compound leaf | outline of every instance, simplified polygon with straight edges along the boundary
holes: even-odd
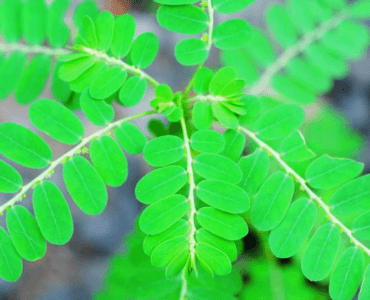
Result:
[[[150,32],[146,32],[139,35],[134,42],[131,49],[130,56],[131,61],[133,65],[139,68],[144,69],[150,66],[153,62],[158,52],[159,46],[159,42],[158,37],[154,34]]]
[[[21,187],[23,183],[23,180],[19,172],[10,165],[2,160],[0,160],[0,192],[5,193],[14,193],[18,191]]]
[[[118,102],[123,105],[129,107],[137,105],[142,99],[144,97],[146,90],[147,86],[147,82],[145,78],[141,78],[140,76],[132,76],[126,81],[120,90],[119,95]]]
[[[128,122],[125,122],[115,129],[114,133],[118,141],[125,151],[132,155],[136,155],[142,152],[147,141],[145,136],[138,127],[133,124]]]
[[[240,48],[246,45],[250,41],[252,34],[251,27],[249,23],[242,19],[232,19],[223,22],[217,25],[214,29],[213,34],[213,38],[215,47],[223,50]]]
[[[200,152],[204,152],[217,153],[221,152],[223,150],[225,146],[225,141],[222,135],[219,133],[215,131],[211,130],[199,130],[201,131],[196,131],[191,137],[190,144],[193,149]]]
[[[226,275],[230,273],[232,268],[230,260],[225,253],[211,245],[206,243],[200,242],[196,246],[196,254],[199,259],[204,263],[210,267],[215,274],[220,275]]]
[[[93,98],[98,99],[103,99],[107,98],[115,93],[124,83],[127,77],[127,72],[123,70],[120,66],[116,66],[105,71],[101,73],[91,82],[90,87],[90,94]]]

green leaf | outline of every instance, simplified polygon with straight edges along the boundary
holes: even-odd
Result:
[[[209,85],[213,77],[213,72],[212,70],[208,68],[202,67],[195,73],[194,78],[194,82],[193,89],[196,94],[206,94],[208,91]]]
[[[243,10],[246,8],[256,0],[212,0],[212,4],[217,12],[223,14],[232,14]]]
[[[34,212],[38,225],[42,234],[49,243],[56,245],[64,245],[71,239],[74,230],[73,221],[70,209],[62,193],[56,185],[49,181],[45,181],[38,184],[34,190],[32,197],[32,200]]]
[[[238,118],[234,115],[235,114],[221,104],[217,102],[213,102],[215,103],[212,103],[212,109],[213,113],[218,120],[221,124],[222,125],[228,128],[235,129],[238,125]]]
[[[95,215],[101,213],[107,205],[108,197],[106,188],[102,179],[99,174],[89,162],[87,159],[81,156],[74,156],[73,158],[65,163],[63,167],[63,178],[68,191],[72,198],[80,209],[85,213],[91,215]]]
[[[220,275],[226,275],[230,273],[232,268],[230,260],[225,253],[211,245],[206,243],[200,242],[196,246],[196,254],[198,258],[205,264],[209,266],[215,274]]]
[[[165,274],[167,279],[169,279],[173,278],[181,272],[187,264],[189,260],[190,254],[190,253],[189,249],[185,248],[170,262],[166,269],[166,273]]]
[[[168,115],[167,117],[170,122],[179,122],[181,119],[183,115],[183,111],[182,108],[178,107],[175,107]]]
[[[40,259],[45,255],[47,247],[46,242],[35,219],[29,211],[24,207],[19,205],[15,205],[7,211],[6,220],[6,224],[7,228],[15,247],[17,251],[23,259],[30,261],[34,261]]]
[[[199,210],[197,215],[197,219],[200,225],[206,229],[214,234],[223,238],[227,240],[238,240],[242,238],[248,234],[248,227],[243,218],[238,215],[234,215],[220,211],[214,208],[210,207],[204,207]]]
[[[134,155],[140,154],[142,152],[147,141],[146,138],[139,128],[133,124],[128,122],[125,122],[115,129],[114,133],[117,139],[120,144],[124,149],[127,153]]]
[[[92,67],[95,62],[94,57],[92,56],[84,56],[84,57],[73,59],[68,61],[61,66],[59,70],[58,74],[61,80],[65,81],[70,82],[76,79],[82,75],[85,71]]]
[[[241,158],[238,163],[239,166],[242,171],[242,178],[239,184],[243,189],[245,189],[249,196],[251,197],[257,192],[261,185],[264,181],[267,175],[269,167],[269,162],[270,162],[268,154],[261,148],[257,148],[254,153],[247,156]]]
[[[52,158],[52,151],[46,142],[36,134],[27,128],[16,123],[8,122],[0,124],[0,153],[9,159],[21,165],[29,168],[40,169],[44,168],[48,165]]]
[[[92,82],[90,86],[90,94],[93,98],[98,99],[103,99],[107,98],[112,95],[119,90],[126,80],[127,76],[127,72],[123,70],[120,66],[116,66],[105,71],[99,74]]]
[[[223,67],[217,71],[211,80],[209,84],[209,90],[211,94],[215,95],[219,95],[220,91],[227,86],[227,84],[236,78],[236,73],[234,68],[232,67]]]
[[[39,97],[44,89],[48,79],[51,68],[51,60],[50,56],[43,54],[39,54],[34,57],[26,67],[23,72],[15,88],[15,96],[18,103],[22,105],[27,104]]]
[[[360,291],[358,296],[358,300],[365,300],[369,298],[370,296],[370,284],[369,280],[370,276],[370,267],[369,264],[365,271],[364,276],[364,277]]]
[[[90,16],[86,15],[85,15],[82,20],[82,26],[81,30],[83,33],[83,37],[86,38],[87,43],[89,48],[96,49],[97,47],[97,42],[98,44],[96,30],[94,22]]]
[[[223,136],[217,132],[212,130],[199,130],[201,131],[197,131],[191,136],[190,143],[191,147],[195,150],[201,152],[219,153],[220,152],[224,149],[225,145],[225,141]]]
[[[169,101],[173,98],[174,95],[172,90],[171,87],[166,84],[159,84],[155,89],[155,96],[164,98],[165,99]]]
[[[176,44],[174,50],[174,54],[177,61],[181,64],[185,66],[190,66],[197,65],[205,61],[208,57],[209,53],[204,42],[198,39],[194,38],[188,38],[190,39],[185,39]]]
[[[169,135],[169,131],[168,129],[163,122],[163,121],[160,120],[155,118],[151,118],[153,119],[150,119],[147,126],[148,126],[148,129],[151,134],[156,137],[167,135]]]
[[[213,114],[211,106],[208,102],[199,101],[197,102],[196,102],[193,108],[193,122],[195,127],[199,130],[204,130],[209,129],[212,123],[213,119]]]
[[[17,0],[4,0],[1,5],[0,14],[0,26],[2,35],[7,43],[14,43],[19,41],[22,36],[22,22],[20,22],[22,15],[23,5],[23,1]]]
[[[207,204],[216,208],[222,211],[234,214],[239,214],[245,212],[249,209],[250,205],[250,201],[247,193],[241,188],[237,186],[218,180],[202,180],[197,186],[196,190],[196,194],[201,200]]]
[[[159,267],[163,267],[167,265],[181,252],[189,246],[189,243],[185,236],[177,236],[158,245],[153,251],[151,255],[151,263],[155,266]]]
[[[151,254],[155,247],[164,242],[174,237],[179,236],[184,236],[188,233],[189,229],[189,227],[187,223],[184,219],[179,219],[177,222],[167,229],[159,234],[153,235],[147,235],[143,243],[144,252],[148,255],[152,255]]]
[[[7,281],[13,282],[17,281],[20,277],[22,273],[23,269],[23,263],[21,257],[14,246],[12,241],[4,229],[0,226],[0,242],[1,246],[0,251],[0,277]]]
[[[104,72],[108,70],[108,66],[102,61],[97,61],[79,77],[71,82],[70,83],[70,89],[78,93],[82,93],[86,88],[90,87],[91,84],[94,79]]]
[[[110,11],[102,11],[98,16],[96,22],[97,44],[98,51],[99,50],[107,52],[110,48],[112,44],[115,23],[115,19],[113,15]]]
[[[258,230],[265,231],[273,229],[281,222],[287,211],[294,193],[294,182],[289,175],[279,171],[268,177],[256,195],[254,201],[251,211],[251,220],[253,224]]]
[[[204,178],[209,179],[214,179],[219,180],[233,184],[237,184],[242,179],[242,173],[239,167],[235,162],[228,158],[224,156],[216,154],[210,153],[204,153],[196,156],[193,165],[194,171]]]
[[[115,187],[121,186],[126,180],[128,175],[128,165],[127,160],[123,152],[120,147],[117,143],[112,137],[108,136],[102,136],[101,138],[92,142],[90,146],[90,157],[93,164],[96,169],[106,185],[110,186]]]
[[[75,10],[73,18],[73,23],[77,28],[81,28],[82,27],[83,17],[86,15],[90,16],[94,21],[98,15],[99,11],[96,1],[91,0],[87,0],[80,3]]]
[[[58,61],[56,64],[53,74],[53,76],[51,84],[51,91],[54,97],[58,100],[64,103],[68,101],[71,95],[70,84],[60,79],[58,74],[60,66],[64,63],[62,63]]]
[[[194,35],[202,33],[208,28],[207,21],[208,23],[208,17],[206,13],[200,8],[193,5],[172,6],[162,5],[157,11],[157,20],[160,25],[166,29],[175,32],[179,33],[184,34]]]
[[[353,3],[349,8],[350,13],[352,17],[362,19],[366,19],[370,17],[370,2],[367,0],[361,0]]]
[[[312,158],[316,156],[316,154],[310,150],[307,146],[304,138],[300,131],[297,130],[285,138],[282,142],[280,146],[280,152],[283,159],[287,161],[298,162],[307,160]]]
[[[185,169],[179,166],[169,166],[152,171],[139,180],[135,188],[135,195],[138,200],[139,201],[145,204],[150,204],[174,194],[178,191],[184,186],[187,181],[188,177]]]
[[[0,68],[0,80],[2,83],[0,86],[0,100],[7,98],[14,89],[18,81],[21,76],[22,72],[25,67],[27,56],[25,53],[19,51],[15,51],[3,62]]]
[[[89,121],[94,124],[98,126],[105,126],[113,120],[114,116],[114,108],[110,105],[102,101],[96,101],[91,97],[89,92],[89,88],[86,88],[82,93],[80,97],[80,102],[81,108],[84,114]]]
[[[120,90],[118,99],[119,103],[125,106],[134,106],[138,104],[144,96],[146,91],[147,86],[147,82],[145,78],[140,78],[140,76],[132,76],[126,81]]]
[[[144,158],[151,166],[158,167],[165,166],[176,162],[182,158],[185,154],[184,141],[176,136],[163,136],[152,140],[147,143],[144,148],[143,153]]]
[[[161,233],[176,223],[188,210],[190,206],[187,199],[182,195],[173,195],[163,199],[152,204],[144,210],[140,218],[139,222],[140,228],[144,233],[151,235],[155,235]]]
[[[305,177],[309,185],[314,188],[319,189],[326,189],[335,187],[344,183],[358,176],[362,172],[364,168],[364,164],[349,159],[335,158],[330,157],[325,154],[313,161],[307,168],[305,173]]]
[[[70,4],[70,0],[55,0],[50,4],[49,8],[47,24],[47,34],[49,42],[52,47],[59,48],[63,48],[67,44],[70,37],[70,31],[69,27],[65,24],[63,19],[68,8]]]
[[[353,223],[352,224],[352,229],[353,235],[357,238],[363,239],[366,240],[370,240],[370,212],[366,212],[357,217]]]
[[[332,210],[335,214],[343,215],[347,215],[352,214],[363,212],[370,209],[370,204],[368,200],[370,193],[369,189],[370,181],[370,174],[358,178],[351,181],[340,188],[334,193],[330,201],[330,205]]]
[[[223,50],[240,48],[246,45],[250,41],[252,34],[251,27],[249,23],[242,19],[238,19],[234,19],[228,20],[221,23],[216,26],[213,31],[213,38],[215,47]]]
[[[290,0],[287,8],[290,16],[294,25],[300,33],[305,34],[306,34],[314,30],[316,25],[315,20],[309,9],[308,5],[305,1],[297,0]]]
[[[345,251],[339,259],[334,269],[330,279],[329,286],[329,292],[330,296],[333,300],[350,299],[354,297],[359,286],[362,278],[363,266],[364,261],[363,254],[360,248],[356,247],[350,247]]]
[[[50,99],[39,99],[32,104],[29,109],[29,117],[32,124],[41,131],[49,135],[54,139],[65,144],[71,145],[79,143],[84,134],[84,128],[81,122],[71,111],[60,103]]]
[[[249,125],[257,120],[260,115],[260,113],[262,109],[262,104],[260,100],[257,97],[248,95],[250,96],[244,96],[239,100],[243,102],[245,110],[246,110],[246,114],[242,116],[241,115],[238,122],[242,125]]]
[[[241,93],[242,93],[242,89],[243,89],[245,85],[245,81],[242,79],[235,79],[231,81],[219,91],[219,95],[222,96],[230,98]],[[231,103],[224,102],[223,104],[226,105]],[[245,113],[246,112],[242,113],[245,114]]]
[[[229,158],[234,161],[238,161],[244,149],[246,141],[244,135],[237,131],[232,129],[227,129],[223,134],[223,135],[225,142],[225,147],[221,153],[221,155],[223,155]]]
[[[315,203],[303,197],[302,199],[296,200],[290,207],[282,222],[272,230],[269,236],[269,243],[272,253],[279,258],[287,258],[292,256],[300,250],[307,238],[313,226],[316,216],[317,209]]]
[[[113,39],[111,45],[111,51],[114,56],[118,58],[123,58],[128,54],[132,44],[134,38],[136,27],[135,21],[132,15],[126,13],[118,17],[115,22]]]
[[[322,280],[327,277],[333,266],[336,257],[338,252],[341,236],[338,227],[331,223],[326,223],[328,224],[323,225],[318,229],[309,243],[307,247],[303,256],[301,266],[303,274],[311,281],[318,281]]]
[[[158,37],[154,34],[150,32],[146,32],[139,35],[135,40],[132,46],[130,53],[130,57],[133,65],[139,68],[144,69],[150,66],[154,61],[159,49],[159,42]]]
[[[299,128],[303,124],[305,115],[303,109],[297,105],[291,104],[282,104],[270,110],[265,113],[256,121],[255,126],[255,131],[259,138],[268,140],[279,139],[291,133]]]
[[[180,5],[193,4],[198,2],[201,0],[153,0],[156,2],[160,4],[171,5]]]
[[[28,44],[33,45],[40,45],[44,42],[47,29],[47,19],[48,9],[44,0],[28,0],[23,3],[22,14],[22,18],[21,18],[23,33],[25,39]]]
[[[19,172],[10,165],[2,160],[0,160],[0,192],[5,193],[14,193],[18,191],[21,187],[23,183],[23,180]]]

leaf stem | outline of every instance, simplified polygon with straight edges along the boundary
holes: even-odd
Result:
[[[214,10],[212,5],[212,1],[211,0],[207,0],[208,2],[208,6],[207,4],[209,18],[208,35],[208,39],[206,48],[209,52],[212,45],[212,40],[214,21]]]
[[[349,237],[350,241],[354,243],[358,247],[362,249],[370,257],[370,249],[369,249],[355,238],[352,234],[351,230],[349,229],[343,224],[332,214],[328,205],[307,186],[306,181],[282,160],[279,153],[262,141],[252,132],[241,126],[237,128],[244,133],[257,143],[258,145],[272,155],[276,160],[285,170],[289,174],[294,177],[294,178],[301,186],[306,192],[309,196],[311,200],[315,200],[322,209],[326,212],[327,216],[333,224],[335,224]]]
[[[30,54],[39,53],[40,53],[53,56],[61,55],[70,53],[72,51],[70,51],[66,49],[56,49],[43,46],[35,45],[37,46],[32,46],[19,43],[0,43],[0,52],[10,52],[19,51]]]
[[[0,206],[0,214],[3,214],[7,207],[13,205],[17,202],[22,200],[24,194],[38,182],[42,181],[47,177],[54,172],[54,168],[65,161],[65,160],[74,155],[80,150],[88,143],[94,139],[104,135],[106,133],[115,127],[119,126],[121,124],[138,118],[157,113],[156,111],[147,111],[141,113],[124,118],[110,124],[103,129],[81,140],[81,142],[75,147],[54,161],[50,163],[50,167],[46,169],[46,170],[33,180],[25,186],[23,186],[22,190],[15,196],[4,204]]]

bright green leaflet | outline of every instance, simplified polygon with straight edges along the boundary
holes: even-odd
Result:
[[[0,191],[3,193],[14,193],[18,191],[23,183],[23,180],[19,172],[10,165],[2,160],[0,160]]]
[[[178,5],[193,4],[198,2],[201,0],[153,0],[156,2],[160,4],[171,5]]]
[[[58,57],[58,62],[66,62],[81,58],[89,56],[90,55],[84,52],[72,52],[74,53],[70,53],[62,55]]]
[[[63,167],[63,178],[68,191],[72,198],[80,209],[85,213],[91,215],[95,215],[100,213],[103,211],[107,204],[108,199],[107,190],[102,179],[99,174],[89,162],[87,159],[81,156],[74,156],[73,158],[65,163]]]
[[[173,98],[174,95],[172,90],[171,87],[166,84],[159,84],[155,89],[155,96],[164,98],[165,99],[169,101]]]
[[[159,167],[171,164],[181,159],[185,154],[184,141],[176,136],[163,136],[152,140],[147,143],[144,148],[143,153],[144,158],[150,165],[155,167]]]
[[[187,174],[185,169],[179,166],[169,166],[152,171],[140,179],[135,188],[135,195],[138,200],[139,201],[145,204],[150,204],[169,196],[174,194],[184,186],[187,181]]]
[[[54,97],[58,100],[64,103],[68,101],[71,95],[70,84],[60,79],[58,75],[59,69],[60,67],[63,63],[59,61],[58,60],[55,66],[51,83],[51,91]]]
[[[2,33],[3,38],[4,37],[5,41],[10,42],[8,43],[18,42],[22,35],[22,22],[18,21],[21,20],[21,15],[22,11],[23,1],[17,0],[4,0],[1,5],[0,16],[0,26]]]
[[[211,245],[202,242],[198,242],[196,246],[196,254],[199,259],[204,263],[210,267],[215,274],[220,275],[225,275],[230,273],[232,268],[231,263],[229,259],[226,254]]]
[[[200,102],[196,102],[193,108],[193,122],[195,127],[200,130],[204,130],[209,129],[212,123],[213,119],[213,114],[211,106],[208,102],[198,101]]]
[[[370,212],[366,212],[357,217],[354,222],[353,222],[351,227],[353,231],[353,235],[357,238],[358,238],[366,240],[370,240]]]
[[[38,184],[34,190],[32,197],[32,202],[35,216],[39,227],[42,234],[49,243],[56,245],[64,245],[71,239],[74,230],[73,221],[70,209],[62,193],[56,185],[49,181],[45,181]]]
[[[354,3],[350,7],[350,12],[352,17],[357,18],[368,18],[370,15],[370,4],[369,2],[365,0],[361,0]]]
[[[40,137],[24,126],[10,122],[7,122],[0,124],[0,153],[9,159],[26,167],[37,169],[41,169],[47,166],[52,159],[52,151],[46,142]]]
[[[73,59],[69,61],[68,61],[61,66],[58,72],[58,74],[61,80],[65,81],[70,82],[78,78],[79,77],[95,63],[93,56],[84,56],[84,57]]]
[[[114,116],[114,108],[110,105],[102,101],[97,101],[90,96],[89,90],[87,87],[82,93],[80,97],[80,102],[81,108],[84,114],[89,121],[94,124],[98,126],[105,126],[113,120]]]
[[[96,49],[97,47],[97,42],[98,44],[96,30],[94,22],[90,16],[86,15],[85,15],[82,20],[82,27],[81,29],[83,33],[84,38],[85,37],[88,44],[89,48]]]
[[[329,286],[329,294],[333,300],[341,300],[350,299],[355,296],[357,290],[362,278],[363,265],[364,261],[363,254],[360,248],[354,247],[349,247],[343,254],[339,259],[334,269],[330,279]]]
[[[51,59],[49,55],[39,54],[33,58],[24,70],[15,88],[15,96],[18,103],[22,105],[28,104],[35,99],[40,96],[45,87],[51,68]]]
[[[247,156],[241,158],[238,163],[239,166],[242,171],[242,178],[239,184],[242,188],[244,188],[250,197],[254,195],[258,190],[261,185],[264,181],[267,175],[269,167],[269,157],[267,153],[261,148],[257,148],[253,153]]]
[[[256,195],[254,201],[251,211],[251,220],[254,226],[261,231],[267,231],[273,229],[281,222],[287,211],[294,193],[294,181],[286,174],[280,171],[271,175],[264,183]]]
[[[282,104],[270,110],[265,113],[256,121],[255,126],[255,130],[259,138],[269,140],[278,139],[284,137],[299,128],[303,124],[304,120],[304,110],[297,105],[291,104]]]
[[[223,134],[223,135],[225,142],[225,147],[221,153],[221,155],[223,155],[227,157],[236,162],[238,161],[242,153],[245,146],[246,141],[244,135],[239,132],[235,130],[231,129],[227,129]]]
[[[291,18],[294,25],[300,33],[307,33],[313,31],[315,27],[315,21],[307,6],[307,3],[303,1],[299,0],[290,0],[287,8]]]
[[[244,220],[240,216],[227,213],[218,210],[214,208],[208,207],[204,207],[199,210],[197,215],[197,219],[200,225],[206,229],[214,234],[223,238],[227,240],[238,240],[242,238],[248,234],[248,227]]]
[[[151,254],[155,247],[164,242],[174,237],[179,236],[184,236],[188,233],[189,229],[188,225],[184,219],[180,219],[173,225],[164,231],[159,234],[153,235],[147,235],[143,243],[144,252],[148,255],[152,255]]]
[[[207,179],[214,179],[226,182],[233,184],[237,184],[242,179],[242,173],[239,167],[235,162],[228,158],[224,156],[218,154],[210,153],[203,153],[196,156],[194,160],[193,167],[195,172],[201,176]]]
[[[67,108],[63,105],[53,100],[44,98],[37,100],[29,107],[29,117],[32,124],[41,131],[46,133],[59,142],[70,145],[79,143],[85,132],[83,125],[79,119]]]
[[[145,209],[140,217],[139,221],[140,229],[145,233],[151,235],[155,235],[161,233],[172,226],[174,224],[187,212],[189,208],[189,204],[186,198],[182,195],[172,195],[154,203],[149,206]]]
[[[150,66],[154,61],[159,49],[159,41],[157,36],[150,32],[145,33],[141,34],[137,37],[132,46],[130,53],[130,58],[133,65],[139,68],[144,69]]]
[[[370,207],[370,203],[368,202],[368,198],[370,194],[369,188],[370,182],[370,174],[355,179],[344,185],[335,192],[332,197],[330,201],[330,205],[334,213],[342,215],[347,215],[367,211]]]
[[[280,258],[287,258],[292,256],[298,252],[306,240],[314,224],[317,209],[315,203],[305,198],[295,201],[290,207],[282,222],[272,230],[269,236],[269,245],[274,255]]]
[[[97,61],[79,77],[71,82],[70,85],[71,90],[72,90],[78,93],[82,93],[86,88],[90,87],[92,81],[102,73],[108,70],[108,66],[103,62],[101,61]]]
[[[232,14],[243,10],[246,8],[256,0],[212,0],[212,4],[217,12],[223,14]]]
[[[45,255],[47,246],[44,238],[35,219],[29,211],[24,207],[19,205],[15,205],[7,212],[6,219],[6,225],[12,240],[17,251],[23,259],[30,261],[34,261],[40,259]]]
[[[114,29],[114,33],[112,42],[111,47],[111,51],[114,56],[118,58],[123,58],[128,54],[133,42],[134,37],[136,28],[135,19],[129,14],[125,14],[118,17],[115,22]]]
[[[215,102],[213,103],[212,104],[212,110],[214,115],[219,121],[222,125],[228,128],[235,129],[238,125],[238,119],[233,112],[232,112],[220,103]]]
[[[128,165],[127,160],[123,152],[118,144],[112,137],[108,136],[102,136],[101,138],[92,142],[90,146],[90,157],[93,164],[96,169],[106,185],[110,186],[115,187],[121,186],[126,180],[128,175]]]
[[[361,174],[364,168],[364,164],[353,160],[348,159],[336,158],[329,157],[328,155],[323,155],[311,163],[306,170],[305,177],[309,185],[314,188],[319,189],[326,189],[334,187],[342,184],[356,177]]]
[[[364,277],[359,295],[358,296],[358,300],[365,300],[369,298],[370,296],[370,281],[369,283],[370,277],[370,266],[367,266],[366,270],[365,271]]]
[[[0,231],[0,277],[7,281],[13,282],[17,281],[20,277],[23,271],[23,263],[21,257],[14,246],[12,241],[4,229],[1,226]]]
[[[174,53],[175,57],[180,64],[186,66],[190,66],[197,65],[205,61],[208,57],[209,52],[206,48],[206,44],[202,41],[198,39],[194,38],[188,38],[190,39],[185,39],[176,44],[174,49]]]
[[[217,25],[214,29],[213,33],[214,45],[215,47],[223,50],[240,48],[246,45],[250,40],[252,36],[251,27],[244,19],[235,19],[225,21]]]
[[[199,130],[201,131],[197,131],[191,136],[190,143],[191,147],[195,150],[201,152],[218,153],[222,151],[224,149],[225,145],[225,141],[223,136],[219,133],[215,131],[211,130]]]
[[[154,118],[152,119],[150,119],[147,126],[149,131],[153,136],[157,137],[167,135],[169,135],[169,131],[168,129],[162,121],[158,119]]]
[[[171,262],[170,262],[166,269],[166,274],[165,272],[166,279],[170,279],[174,277],[180,273],[184,268],[188,261],[190,254],[189,249],[184,248]]]
[[[297,130],[285,138],[282,142],[280,146],[280,152],[283,156],[283,159],[287,161],[298,162],[307,160],[312,158],[316,156],[315,153],[310,150],[306,145],[306,143],[300,131]]]
[[[195,74],[194,78],[194,82],[193,89],[195,93],[200,94],[206,94],[208,91],[209,85],[213,77],[213,72],[211,69],[203,67],[198,70]],[[199,103],[205,103],[203,102],[196,102]]]
[[[83,17],[86,15],[90,16],[94,21],[98,15],[99,11],[96,1],[91,0],[87,0],[80,3],[77,7],[74,13],[73,19],[73,23],[76,27],[81,28],[82,24]]]
[[[236,73],[234,68],[230,67],[224,67],[222,68],[216,72],[209,84],[209,92],[214,95],[218,95],[221,90],[230,82],[236,78]]]
[[[180,121],[182,116],[183,116],[183,112],[182,108],[178,107],[175,107],[168,115],[167,117],[170,122],[178,122]]]
[[[147,82],[145,78],[140,78],[140,76],[132,76],[126,81],[120,90],[118,100],[120,104],[131,107],[136,105],[141,101],[145,94],[147,86]]]
[[[108,11],[102,11],[98,16],[96,22],[97,44],[97,46],[98,50],[107,51],[110,49],[112,43],[114,31],[115,21],[115,19],[112,13]]]
[[[248,210],[250,205],[250,201],[247,193],[243,189],[239,187],[222,181],[216,180],[204,180],[197,185],[196,194],[201,200],[207,204],[216,208],[222,211],[234,214],[242,213]]]
[[[258,97],[252,96],[244,96],[239,100],[244,103],[244,107],[246,111],[246,115],[240,116],[239,121],[240,125],[249,125],[253,123],[259,116],[261,112],[262,108],[262,106],[261,102]]]
[[[236,95],[237,95],[241,92],[245,85],[245,81],[242,79],[235,79],[231,81],[226,85],[225,84],[224,88],[219,91],[219,95],[221,96],[230,97]],[[223,103],[226,104],[226,103],[227,102]]]
[[[33,45],[41,45],[44,41],[47,29],[47,19],[48,9],[44,0],[28,0],[23,3],[22,12],[22,18],[21,18],[23,33],[25,39],[28,44]],[[32,24],[32,26],[29,25]]]
[[[193,5],[171,6],[163,5],[159,7],[156,15],[158,23],[167,30],[183,34],[195,35],[203,32],[207,29],[208,15],[198,7]]]
[[[309,243],[302,258],[301,267],[303,273],[309,280],[314,281],[318,281],[322,280],[327,277],[327,276],[333,267],[338,251],[341,238],[340,233],[338,228],[331,223],[326,223],[328,224],[323,225],[318,229]]]
[[[120,66],[116,66],[105,71],[100,74],[93,80],[90,86],[90,94],[93,98],[98,99],[103,99],[107,98],[116,92],[123,85],[126,80],[127,76],[127,72],[123,70]]]
[[[56,48],[63,48],[67,44],[70,37],[70,30],[68,26],[64,23],[63,19],[67,9],[70,3],[69,0],[55,0],[50,4],[49,9],[48,16],[47,33],[48,39],[51,45]]]
[[[174,258],[181,252],[188,247],[188,242],[185,236],[177,236],[157,246],[153,251],[151,255],[151,262],[154,266],[161,267],[168,265],[172,260]]]
[[[133,124],[128,122],[124,122],[118,127],[113,131],[118,141],[125,151],[132,155],[136,155],[142,152],[147,141],[145,136],[138,127]]]

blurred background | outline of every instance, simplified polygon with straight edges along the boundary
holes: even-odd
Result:
[[[94,292],[102,287],[102,278],[106,271],[109,257],[122,250],[122,238],[134,227],[134,221],[141,208],[141,204],[135,199],[134,192],[135,183],[147,172],[148,167],[141,158],[128,155],[129,167],[129,177],[125,184],[118,188],[108,188],[109,198],[108,205],[102,214],[95,216],[88,216],[81,212],[69,196],[62,179],[61,166],[57,167],[51,180],[60,187],[70,206],[74,220],[75,230],[71,241],[64,246],[56,246],[49,244],[46,255],[40,260],[35,262],[24,261],[24,271],[19,281],[11,284],[0,279],[0,299],[49,299],[91,299]],[[304,131],[309,146],[319,155],[323,148],[329,155],[355,158],[366,164],[365,172],[370,171],[370,116],[370,51],[365,58],[350,65],[350,73],[347,78],[335,81],[332,91],[322,96],[318,104],[308,111],[308,124]],[[137,25],[136,36],[147,31],[152,32],[158,36],[160,41],[160,50],[154,63],[146,71],[159,82],[169,84],[174,91],[183,90],[196,70],[192,67],[182,67],[176,62],[173,52],[174,47],[184,36],[166,31],[158,25],[155,16],[156,4],[150,0],[97,0],[100,10],[108,10],[117,16],[128,12],[134,16]],[[71,147],[56,142],[34,129],[28,118],[28,106],[20,107],[11,97],[0,104],[0,122],[10,121],[19,123],[39,133],[53,149],[54,159],[64,154]],[[263,18],[265,8],[271,3],[284,1],[257,0],[246,10],[232,16],[245,19],[253,25],[263,29],[268,33]],[[155,93],[149,88],[141,104],[133,109],[127,109],[117,105],[115,120],[131,114],[149,109],[149,102]],[[43,171],[24,168],[4,159],[18,170],[23,176],[25,184],[29,182]],[[222,66],[219,55],[219,50],[212,48],[209,58],[205,66],[216,69]],[[92,134],[98,127],[91,125],[80,111],[76,111],[77,116],[86,124],[86,136]],[[252,234],[244,240],[246,249],[255,249],[259,246]],[[339,113],[341,117],[328,114],[319,116],[323,105],[328,105]],[[80,1],[72,1],[72,5],[65,20],[73,28],[71,14]],[[133,122],[149,136],[146,126],[148,119],[140,119],[140,122]],[[21,203],[32,212],[31,193]],[[215,25],[231,17],[231,16],[215,14]],[[8,201],[13,195],[0,194],[1,203]],[[41,97],[52,97],[48,86]],[[0,226],[5,227],[5,216],[0,218]],[[323,129],[320,137],[314,136],[319,128]],[[276,47],[278,54],[283,51]],[[309,144],[316,139],[316,143]]]

